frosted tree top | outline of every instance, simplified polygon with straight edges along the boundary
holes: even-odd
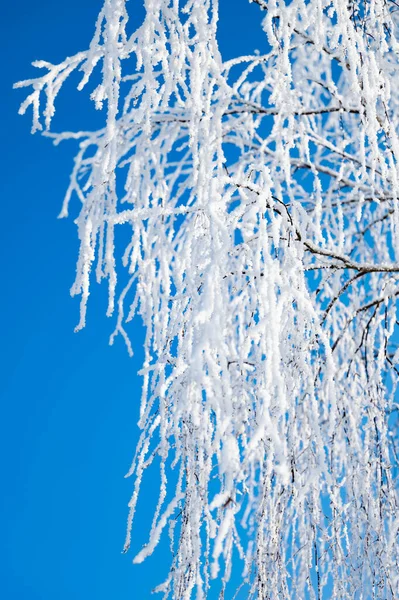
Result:
[[[56,65],[43,61],[32,63],[45,74],[15,85],[29,90],[19,112],[33,108],[33,128],[59,142],[72,138],[79,144],[60,217],[67,216],[70,202],[81,201],[77,222],[80,248],[72,294],[81,294],[79,329],[85,325],[91,281],[106,279],[109,291],[108,316],[116,314],[111,344],[120,333],[130,353],[134,351],[130,322],[137,314],[146,328],[143,386],[139,424],[142,432],[130,472],[134,477],[125,550],[133,549],[138,564],[154,551],[162,535],[170,535],[171,566],[168,578],[156,589],[169,599],[209,598],[219,588],[220,598],[295,599],[399,598],[397,405],[395,398],[397,371],[398,224],[399,6],[394,0],[256,2],[267,51],[223,61],[218,49],[218,1],[208,0],[145,0],[145,20],[131,32],[127,12],[134,16],[135,1],[105,0],[89,48]],[[76,70],[83,74],[78,89],[89,89],[95,108],[104,111],[104,125],[99,131],[51,132],[56,100],[65,80]],[[146,545],[140,549],[134,545],[134,516],[144,473],[159,474],[159,497]],[[242,572],[236,592],[232,569]]]

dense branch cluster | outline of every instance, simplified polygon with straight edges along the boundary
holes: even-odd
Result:
[[[218,0],[144,0],[146,15],[143,24],[131,34],[125,0],[105,0],[90,47],[57,65],[42,61],[34,64],[47,73],[16,85],[33,88],[20,110],[33,107],[33,131],[44,129],[57,143],[71,137],[80,143],[61,216],[67,216],[70,199],[75,195],[83,203],[78,222],[80,252],[72,294],[82,294],[79,329],[84,326],[92,270],[99,280],[109,280],[109,315],[116,314],[114,337],[120,333],[132,353],[126,323],[139,313],[146,329],[140,425],[142,432],[131,470],[134,480],[125,550],[134,545],[131,534],[143,474],[159,469],[160,491],[147,546],[136,548],[135,563],[152,553],[167,529],[173,554],[169,576],[157,590],[176,600],[209,597],[216,577],[223,597],[270,599],[391,599],[399,597],[397,407],[395,396],[398,357],[396,309],[399,292],[399,5],[393,0],[256,0],[267,51],[223,62],[217,43]],[[80,87],[99,80],[91,96],[98,109],[105,105],[106,120],[101,131],[49,133],[56,95],[73,70],[84,72]],[[229,583],[232,567],[242,570],[236,597]],[[121,225],[131,233],[124,247],[117,234]]]

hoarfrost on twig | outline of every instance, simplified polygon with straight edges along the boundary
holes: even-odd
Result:
[[[218,0],[145,0],[145,22],[132,34],[128,34],[126,0],[105,0],[89,49],[55,65],[40,60],[33,64],[47,73],[15,85],[32,89],[20,109],[33,108],[33,132],[42,129],[57,143],[72,137],[80,143],[61,216],[67,216],[69,200],[76,194],[82,204],[78,224],[80,251],[72,293],[82,295],[79,328],[84,327],[92,270],[109,285],[108,316],[117,313],[114,336],[121,334],[132,354],[126,323],[139,314],[146,328],[139,443],[129,475],[134,476],[125,550],[129,550],[142,477],[153,462],[160,467],[160,491],[147,546],[136,550],[135,563],[152,553],[167,527],[173,552],[169,577],[158,589],[169,599],[206,598],[213,578],[221,578],[223,591],[229,580],[236,550],[243,561],[242,584],[248,598],[391,598],[399,597],[397,450],[395,389],[397,380],[396,307],[399,292],[398,165],[399,87],[398,5],[392,0],[359,1],[335,0],[254,0],[267,41],[267,53],[240,57],[223,63],[217,44]],[[78,68],[83,74],[79,89],[87,85],[97,64],[101,66],[101,81],[91,95],[97,109],[105,108],[104,127],[97,132],[49,133],[57,95],[68,76]],[[130,226],[131,237],[123,252],[113,238],[119,225]],[[118,261],[129,276],[116,301]]]

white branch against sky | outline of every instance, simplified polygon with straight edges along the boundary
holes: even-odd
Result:
[[[80,249],[72,294],[81,294],[79,329],[84,327],[92,279],[107,279],[109,290],[108,315],[116,315],[113,339],[121,334],[130,353],[134,352],[133,327],[127,324],[138,314],[146,329],[140,421],[141,435],[130,473],[134,480],[125,547],[139,563],[155,550],[161,536],[169,536],[172,550],[169,577],[157,588],[167,600],[207,599],[215,585],[227,599],[235,597],[229,582],[232,569],[240,571],[237,598],[278,599],[399,599],[398,423],[396,403],[399,273],[399,4],[393,0],[255,0],[268,51],[223,62],[217,46],[218,0],[144,0],[146,17],[136,32],[129,28],[136,1],[105,0],[89,47],[57,65],[38,60],[39,77],[15,84],[29,93],[19,112],[33,108],[33,131],[42,130],[57,143],[73,137],[79,145],[61,215],[67,216],[70,202],[81,201],[78,229]],[[75,69],[83,73],[79,89],[86,88],[105,117],[102,130],[52,133],[50,128],[58,92]],[[137,548],[134,542],[134,515],[146,469],[153,478],[158,471],[159,495],[146,547]]]

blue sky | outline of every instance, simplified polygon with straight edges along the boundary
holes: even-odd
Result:
[[[145,600],[167,569],[168,556],[165,543],[144,565],[132,565],[132,554],[122,555],[127,509],[133,482],[123,477],[129,466],[138,436],[137,426],[141,381],[136,375],[141,360],[140,325],[133,325],[136,356],[130,360],[120,339],[111,349],[107,341],[114,324],[106,317],[106,287],[97,287],[91,297],[87,327],[81,334],[72,333],[78,319],[78,300],[69,297],[69,288],[74,278],[77,238],[73,219],[57,221],[74,153],[73,142],[54,148],[48,139],[30,135],[30,116],[20,117],[16,113],[24,92],[11,90],[12,82],[32,76],[31,60],[44,59],[54,63],[88,46],[101,0],[22,0],[4,3],[2,23],[2,122],[3,139],[1,189],[3,226],[0,238],[2,263],[2,288],[1,301],[2,327],[0,396],[2,416],[0,438],[2,465],[2,488],[0,499],[2,527],[0,596],[6,600],[123,600],[127,598]],[[220,45],[225,58],[263,48],[264,40],[258,22],[260,9],[244,0],[221,0]],[[95,127],[101,115],[95,113],[85,94],[79,94],[70,82],[59,99],[55,130]],[[146,482],[135,528],[135,548],[144,544],[157,482]],[[143,12],[140,0],[129,0],[131,19],[139,22]],[[76,199],[71,210],[75,216],[79,207]]]

